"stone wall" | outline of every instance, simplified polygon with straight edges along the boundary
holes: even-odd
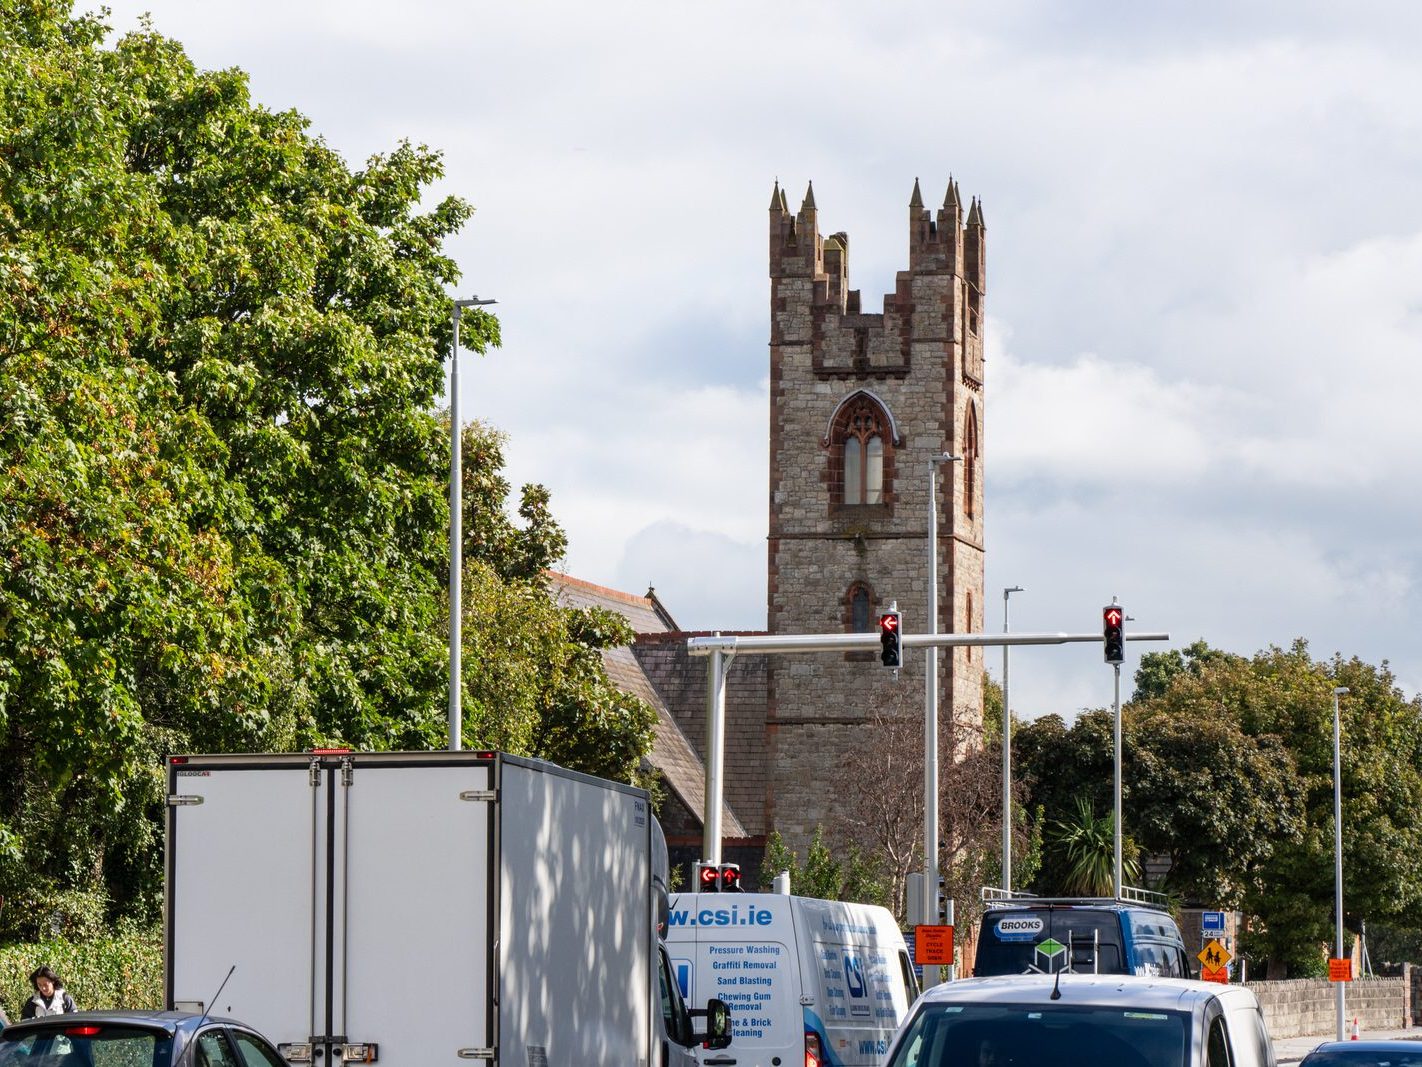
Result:
[[[1332,1034],[1336,1027],[1336,1014],[1334,984],[1325,979],[1297,979],[1293,980],[1248,982],[1247,986],[1259,999],[1270,1035],[1275,1038]],[[1345,1018],[1349,1029],[1356,1016],[1361,1031],[1392,1030],[1413,1025],[1410,990],[1411,975],[1405,978],[1364,978],[1347,984],[1345,995]]]
[[[858,292],[848,289],[848,237],[841,232],[822,239],[812,190],[794,215],[777,185],[770,211],[771,338],[770,498],[767,627],[775,634],[848,632],[853,590],[865,591],[871,619],[897,601],[906,634],[928,632],[928,526],[930,505],[937,514],[938,631],[979,633],[984,629],[982,435],[983,410],[981,302],[985,281],[985,231],[976,202],[963,222],[961,196],[952,184],[937,213],[926,209],[916,184],[909,208],[909,270],[899,272],[880,312],[862,310]],[[925,654],[913,649],[897,679],[879,665],[877,654],[767,656],[765,828],[775,828],[801,855],[817,826],[831,832],[847,794],[860,789],[849,766],[866,746],[865,722],[877,711],[892,715],[904,701],[921,707]],[[945,649],[939,656],[939,705],[941,720],[980,724],[983,649]],[[846,442],[871,431],[882,450],[882,495],[875,500],[857,501],[844,489]],[[937,499],[928,501],[929,459],[948,450],[965,460],[938,466]]]

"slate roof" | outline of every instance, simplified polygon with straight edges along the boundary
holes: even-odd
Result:
[[[653,748],[650,757],[651,764],[663,774],[668,786],[700,823],[705,807],[705,765],[643,670],[629,645],[603,651],[604,665],[614,686],[643,700],[656,711]],[[551,570],[546,574],[554,600],[562,606],[581,608],[598,607],[624,616],[637,634],[667,634],[679,632],[675,621],[650,588],[646,596],[638,596],[594,584]],[[751,836],[729,806],[722,802],[722,836],[739,839]]]

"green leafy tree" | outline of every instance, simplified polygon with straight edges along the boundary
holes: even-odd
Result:
[[[178,45],[147,26],[109,46],[101,18],[71,15],[62,0],[0,0],[0,524],[0,893],[10,898],[0,923],[26,910],[51,916],[155,913],[160,880],[161,755],[180,750],[289,749],[336,743],[372,749],[441,747],[445,742],[448,426],[435,414],[448,342],[448,291],[459,275],[441,247],[472,213],[458,197],[422,204],[442,170],[438,153],[405,143],[353,170],[299,116],[253,105],[242,71],[199,71]],[[499,435],[471,426],[463,471],[469,585],[470,734],[618,777],[634,777],[650,742],[650,709],[615,692],[601,666],[601,651],[628,638],[613,620],[555,609],[540,576],[566,545],[542,487],[524,488],[516,521],[507,514]],[[499,344],[498,320],[477,309],[463,317],[462,341],[479,353]]]
[[[1273,647],[1247,660],[1233,657],[1204,668],[1197,679],[1176,681],[1164,699],[1166,708],[1203,699],[1216,701],[1234,717],[1248,736],[1274,736],[1294,760],[1304,806],[1297,841],[1274,849],[1245,895],[1245,909],[1259,919],[1251,930],[1249,951],[1269,961],[1269,974],[1306,973],[1319,965],[1318,945],[1332,940],[1333,838],[1332,689],[1341,684],[1352,691],[1341,700],[1344,893],[1348,927],[1356,930],[1360,919],[1407,924],[1422,910],[1422,698],[1404,699],[1388,669],[1341,657],[1315,662],[1302,639],[1286,649]]]
[[[789,872],[792,891],[798,895],[830,900],[842,900],[889,906],[889,887],[877,858],[853,845],[830,847],[822,828],[817,827],[812,836],[803,865],[797,853],[787,846],[777,830],[769,835],[759,874],[759,884],[767,889],[779,873]]]
[[[1198,641],[1181,652],[1146,655],[1136,679],[1137,700],[1124,713],[1124,813],[1127,828],[1146,854],[1170,859],[1166,887],[1179,896],[1240,907],[1250,918],[1246,949],[1274,977],[1311,974],[1320,967],[1319,945],[1331,940],[1333,885],[1332,689],[1340,684],[1352,690],[1341,702],[1345,923],[1356,931],[1362,919],[1407,928],[1422,910],[1422,701],[1403,697],[1388,669],[1341,657],[1316,662],[1302,640],[1285,649],[1274,646],[1250,658],[1224,653]],[[1031,781],[1032,799],[1057,820],[1076,790],[1101,811],[1110,779],[1110,715],[1094,712],[1082,715],[1070,729],[1052,715],[1031,724],[1020,734],[1018,750]],[[1050,887],[1064,880],[1063,863],[1049,849],[1037,884]]]

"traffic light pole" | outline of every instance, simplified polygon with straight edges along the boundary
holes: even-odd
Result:
[[[687,639],[688,655],[708,657],[708,713],[703,853],[705,862],[719,862],[721,854],[721,814],[722,806],[726,675],[731,657],[742,654],[842,653],[853,651],[871,651],[881,646],[880,634],[872,632],[793,635],[717,635]],[[1103,642],[1102,634],[1035,633],[971,634],[951,633],[943,634],[901,634],[901,647],[989,647]],[[1169,641],[1169,633],[1129,633],[1124,639],[1132,641]]]
[[[703,862],[719,866],[721,862],[722,808],[725,707],[725,684],[731,661],[735,654],[734,650],[728,653],[721,649],[711,651],[708,667],[708,721],[705,790],[706,797],[703,827]]]
[[[1112,664],[1114,671],[1114,718],[1113,749],[1114,755],[1113,802],[1114,841],[1113,846],[1113,883],[1115,900],[1121,899],[1123,887],[1122,854],[1122,724],[1120,694],[1120,682],[1121,664]]]

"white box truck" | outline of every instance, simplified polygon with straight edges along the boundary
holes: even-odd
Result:
[[[490,752],[361,753],[322,751],[302,754],[169,756],[165,906],[166,1006],[233,1016],[265,1033],[292,1063],[376,1062],[401,1067],[485,1061],[509,1067],[575,1064],[614,1067],[682,1067],[695,1063],[693,1044],[726,1045],[726,1005],[712,1005],[706,1033],[695,1033],[658,938],[657,924],[666,918],[666,846],[644,791],[539,762]]]
[[[882,907],[771,893],[697,893],[676,894],[671,901],[667,945],[679,984],[689,1004],[705,1003],[712,997],[725,1001],[732,1015],[732,1047],[699,1052],[701,1067],[878,1067],[917,993],[917,984],[904,939],[891,913]]]

